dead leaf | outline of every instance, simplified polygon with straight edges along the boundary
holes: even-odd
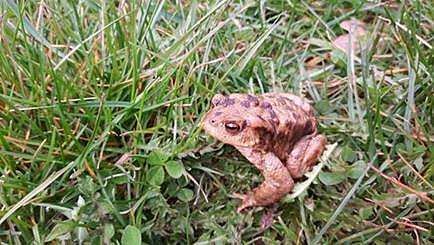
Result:
[[[266,230],[273,224],[274,214],[274,207],[268,207],[262,215],[260,223],[260,227],[259,231],[262,232]]]
[[[352,37],[350,37],[350,34],[346,34],[338,37],[333,41],[333,45],[343,51],[348,54],[348,51],[353,50],[353,53],[358,53],[360,50],[360,45],[358,39],[354,38],[354,36]],[[350,45],[350,40],[351,38],[351,43]]]
[[[363,37],[367,34],[367,31],[364,23],[356,19],[350,19],[352,20],[347,20],[340,23],[340,27],[345,30],[349,32],[348,34],[341,35],[336,38],[332,43],[337,48],[348,54],[350,50],[354,53],[360,52],[360,42]]]
[[[132,154],[131,152],[126,152],[128,153],[124,153],[115,163],[115,165],[122,165],[129,160]]]
[[[366,25],[365,23],[353,18],[350,20],[343,21],[340,23],[340,27],[348,32],[353,34],[357,36],[363,35],[367,33],[366,29]]]
[[[385,71],[384,72],[385,75],[391,75],[399,73],[404,73],[409,71],[407,70],[409,69],[405,68],[396,67]]]
[[[323,61],[323,57],[319,56],[311,58],[310,58],[305,61],[305,67],[307,68],[311,68],[315,67]]]

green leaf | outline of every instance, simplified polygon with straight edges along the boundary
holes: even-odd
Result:
[[[340,183],[347,178],[346,177],[344,174],[336,172],[332,173],[328,172],[321,172],[318,177],[321,182],[326,185],[335,185]]]
[[[330,104],[328,100],[324,99],[322,100],[321,100],[315,103],[315,108],[320,114],[324,114],[330,110]]]
[[[95,192],[96,190],[96,186],[91,177],[87,175],[83,178],[80,178],[77,187],[78,185],[78,188],[79,192],[88,197],[88,196],[92,196]]]
[[[398,143],[394,146],[396,150],[396,151],[401,152],[406,152],[406,148],[405,144],[400,142],[401,143]]]
[[[78,239],[78,243],[81,244],[89,238],[89,234],[87,230],[87,228],[83,227],[76,227],[75,230],[75,235]]]
[[[124,229],[121,240],[121,244],[124,245],[140,245],[141,243],[141,234],[139,229],[133,226],[129,225]]]
[[[51,231],[47,236],[45,240],[45,242],[48,242],[58,238],[70,232],[75,228],[75,224],[71,221],[66,221],[56,224],[54,227]]]
[[[371,216],[372,216],[374,212],[373,211],[373,207],[364,207],[359,210],[359,214],[361,218],[365,220],[371,218]]]
[[[178,199],[182,201],[187,202],[193,199],[193,194],[194,194],[192,190],[186,188],[182,188],[178,193],[177,195]]]
[[[184,167],[182,163],[178,161],[168,161],[165,166],[167,172],[171,177],[176,179],[181,177],[184,172]]]
[[[112,183],[118,185],[125,184],[129,182],[128,176],[124,175],[120,176],[119,176],[111,179]]]
[[[363,175],[364,170],[366,169],[367,165],[363,160],[358,160],[360,161],[357,161],[353,164],[352,164],[351,168],[348,173],[348,177],[353,179],[357,179],[359,178],[362,173]]]
[[[356,159],[356,155],[355,153],[350,147],[346,146],[345,146],[342,151],[341,156],[343,160],[348,162],[352,162]]]
[[[115,232],[113,224],[104,224],[103,231],[104,241],[108,243],[106,244],[109,244],[110,239],[114,236]]]
[[[167,160],[169,156],[164,152],[162,150],[158,149],[159,150],[155,150],[148,155],[148,163],[152,165],[163,165]]]
[[[418,158],[414,160],[413,165],[415,166],[418,171],[422,171],[423,167],[424,169],[423,159],[422,157],[418,157]]]
[[[295,184],[293,189],[291,193],[287,195],[286,196],[283,201],[286,202],[290,202],[294,201],[295,198],[305,193],[305,191],[316,178],[319,174],[324,164],[325,163],[321,162],[320,163],[314,166],[311,171],[310,171],[305,174],[308,178],[308,179],[302,182],[298,182]],[[325,157],[329,154],[330,150],[327,150],[324,154]]]
[[[146,178],[150,184],[154,185],[159,186],[164,182],[164,170],[162,166],[153,166],[148,170],[146,174]]]
[[[177,194],[180,187],[174,182],[170,182],[166,188],[166,193],[171,197],[175,196]]]
[[[340,67],[345,67],[346,62],[347,58],[345,53],[343,51],[336,48],[333,48],[331,54],[331,61]]]

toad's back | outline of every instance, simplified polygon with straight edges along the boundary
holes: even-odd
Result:
[[[254,150],[265,152],[272,152],[282,160],[286,160],[288,154],[292,148],[303,136],[308,135],[315,134],[317,123],[313,114],[313,110],[307,101],[295,95],[284,93],[267,93],[260,95],[234,93],[227,95],[217,95],[213,97],[212,104],[213,108],[204,116],[205,128],[211,135],[226,143],[236,146],[249,147]]]
[[[283,93],[267,93],[260,96],[260,104],[257,110],[257,114],[273,124],[275,131],[273,132],[267,132],[264,138],[268,142],[262,142],[261,146],[268,146],[267,149],[275,153],[280,159],[285,160],[287,155],[291,150],[294,144],[301,138],[306,135],[315,134],[317,130],[317,122],[314,116],[312,106],[305,100],[295,95]]]

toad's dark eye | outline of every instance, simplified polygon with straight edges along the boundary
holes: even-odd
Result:
[[[240,125],[237,124],[232,122],[227,122],[229,123],[225,123],[225,125],[224,125],[227,132],[232,133],[238,133],[241,129]]]

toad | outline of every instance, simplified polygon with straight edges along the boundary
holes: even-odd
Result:
[[[260,170],[264,178],[263,183],[251,191],[245,194],[234,193],[235,197],[242,200],[242,205],[236,210],[239,212],[246,208],[256,206],[267,206],[278,201],[294,188],[294,179],[302,177],[316,162],[322,153],[327,141],[325,136],[318,134],[317,125],[312,106],[305,100],[297,96],[286,93],[267,93],[259,95],[234,93],[236,94],[224,95],[218,94],[213,97],[211,103],[211,109],[201,118],[201,123],[208,134],[227,144],[234,146],[244,157]]]

